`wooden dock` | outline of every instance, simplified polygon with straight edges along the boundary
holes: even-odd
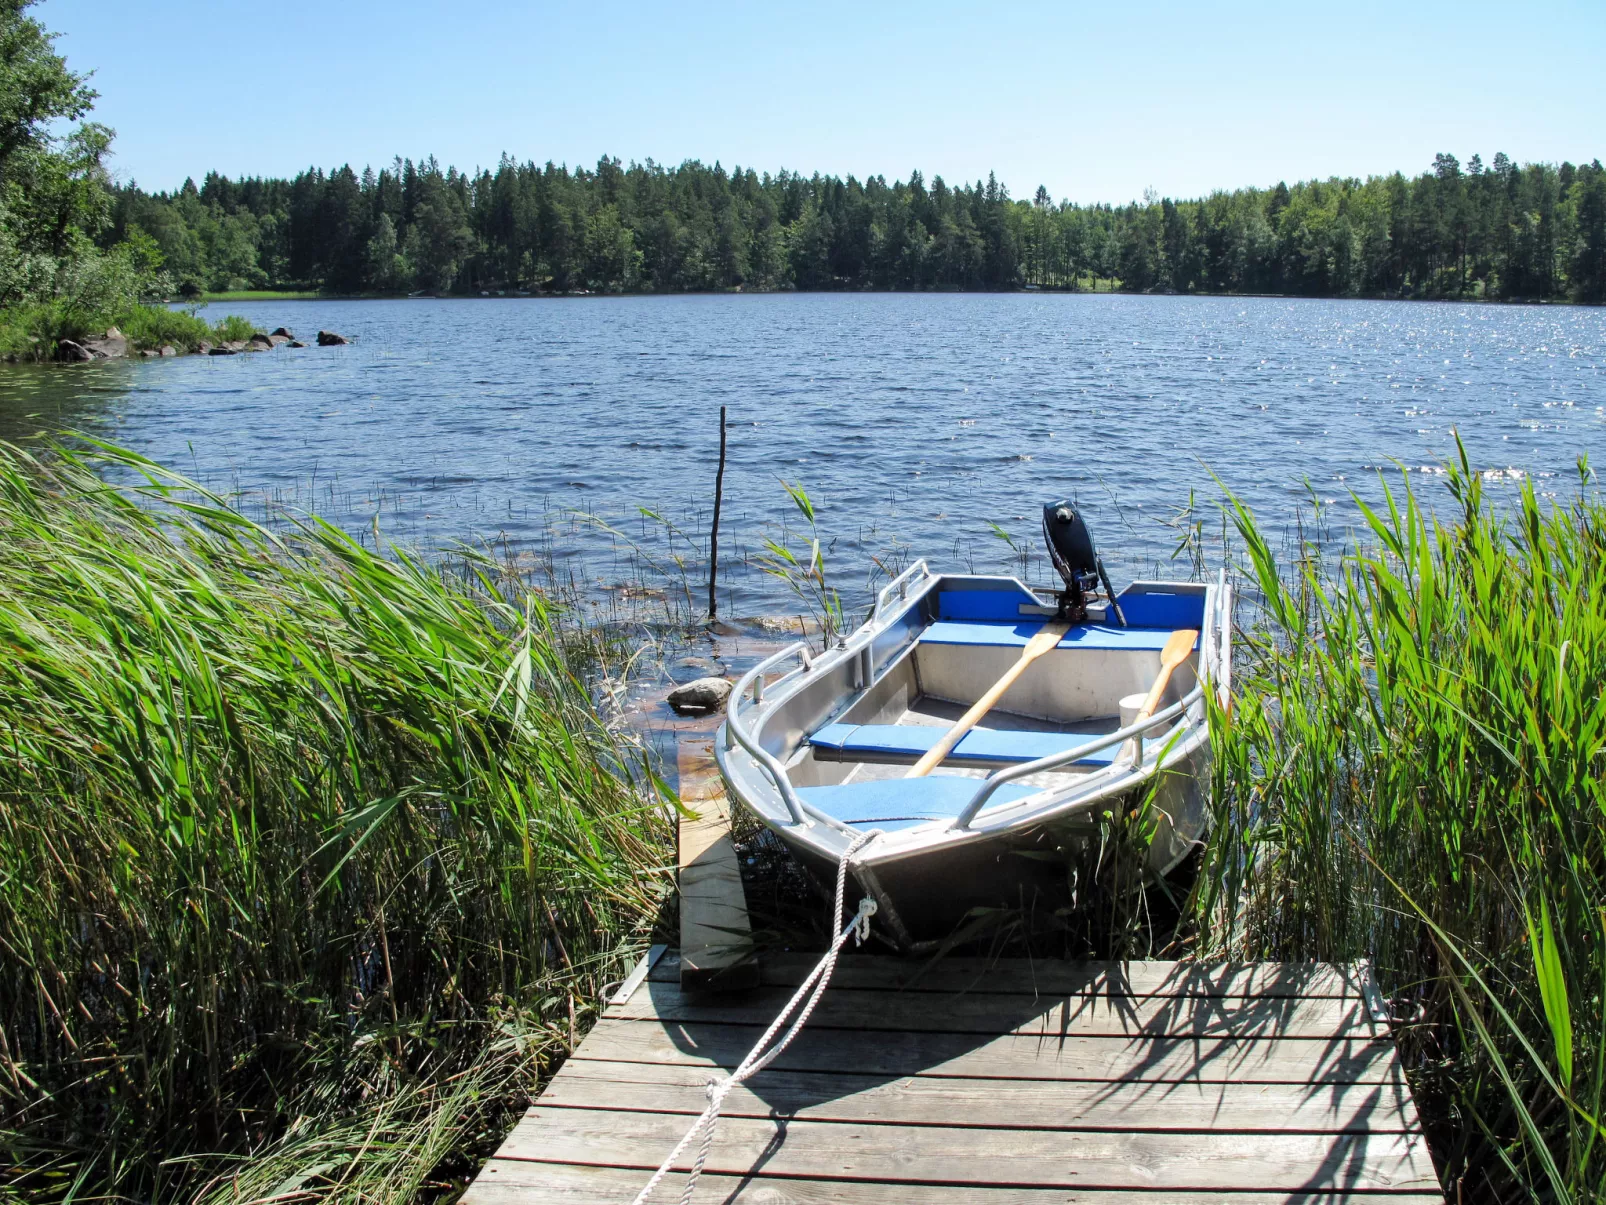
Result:
[[[930,967],[891,958],[847,956],[805,1033],[767,1070],[729,1096],[696,1200],[783,1203],[849,1202],[1020,1205],[1078,1202],[1101,1205],[1374,1201],[1419,1205],[1443,1200],[1395,1050],[1368,1002],[1364,973],[1320,965],[1145,963],[1094,965],[946,959]],[[707,1079],[736,1065],[812,963],[811,956],[771,959],[753,991],[710,999],[681,990],[677,957],[670,952],[626,1001],[612,1006],[525,1116],[464,1199],[465,1205],[537,1205],[548,1202],[629,1202],[704,1105]],[[677,1201],[683,1177],[670,1176],[654,1200]]]
[[[774,1063],[728,1095],[696,1201],[758,1205],[962,1205],[1270,1205],[1274,1203],[1427,1205],[1444,1199],[1368,970],[1315,964],[1075,963],[949,958],[935,962],[846,954],[806,1029]],[[472,1185],[462,1205],[631,1202],[706,1105],[706,1084],[739,1064],[817,960],[814,954],[754,959],[740,873],[705,735],[687,733],[680,748],[681,797],[700,813],[681,822],[681,952],[654,948]],[[660,1184],[654,1202],[677,1202],[686,1178],[677,1172]]]

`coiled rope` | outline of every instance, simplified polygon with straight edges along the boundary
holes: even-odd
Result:
[[[632,1205],[645,1205],[692,1140],[701,1134],[701,1143],[680,1199],[680,1205],[689,1205],[711,1149],[715,1127],[725,1098],[733,1088],[763,1069],[779,1055],[801,1031],[826,990],[842,946],[851,935],[859,945],[869,937],[869,920],[878,910],[874,898],[862,898],[853,919],[843,926],[845,887],[850,860],[881,831],[873,830],[857,836],[841,857],[836,886],[833,927],[834,937],[830,948],[738,1067],[726,1079],[711,1078],[706,1089],[708,1104],[635,1199]],[[795,1011],[797,1019],[777,1042],[775,1037]]]

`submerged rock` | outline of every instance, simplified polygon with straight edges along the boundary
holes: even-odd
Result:
[[[210,348],[208,354],[215,356],[226,356],[239,354],[241,347],[228,343],[219,346]]]
[[[320,330],[317,335],[317,345],[324,346],[346,345],[350,343],[350,339],[337,333],[325,330]]]
[[[723,678],[713,677],[704,677],[677,687],[669,693],[667,700],[672,709],[679,715],[708,714],[722,709],[732,689],[732,683]]]
[[[304,348],[308,345],[303,342],[298,340],[290,340],[285,346],[296,349]]]

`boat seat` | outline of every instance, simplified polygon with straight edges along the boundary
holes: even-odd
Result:
[[[809,806],[849,826],[895,831],[931,821],[956,818],[980,788],[983,780],[953,775],[934,774],[918,779],[877,780],[831,786],[799,788],[798,794]],[[1041,788],[1008,783],[998,788],[989,799],[989,806],[1010,802],[1038,792]]]
[[[1041,629],[1046,621],[992,622],[969,620],[938,620],[927,627],[918,638],[920,644],[998,647],[1024,647]],[[1082,624],[1071,627],[1056,647],[1060,649],[1086,649],[1112,651],[1161,651],[1175,630],[1169,627],[1124,627],[1102,624]]]
[[[808,738],[818,760],[855,761],[913,762],[934,747],[948,732],[947,727],[919,725],[859,725],[836,723],[825,726]],[[1070,750],[1099,739],[1091,734],[975,728],[964,735],[946,760],[960,764],[1018,764]],[[1109,765],[1118,754],[1119,746],[1109,746],[1076,761],[1076,765]]]

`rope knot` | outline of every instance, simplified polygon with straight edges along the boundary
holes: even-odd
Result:
[[[870,918],[878,912],[878,905],[876,900],[870,897],[865,897],[860,900],[857,914],[853,923],[853,930],[856,946],[860,946],[870,938]]]

